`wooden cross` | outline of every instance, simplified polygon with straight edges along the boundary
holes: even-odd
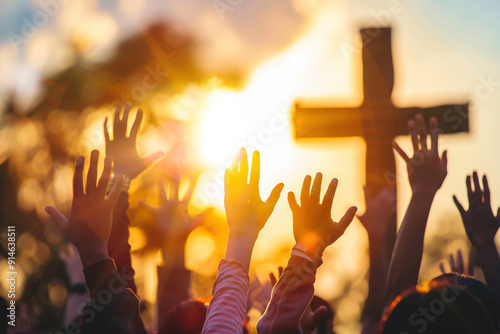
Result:
[[[468,104],[456,105],[446,105],[424,108],[413,107],[401,108],[394,106],[391,101],[394,79],[393,61],[391,47],[391,28],[367,28],[360,31],[362,39],[363,83],[364,102],[357,108],[303,108],[296,104],[294,114],[295,134],[296,138],[319,137],[344,137],[359,136],[364,138],[366,143],[366,185],[370,193],[374,194],[383,187],[389,186],[395,190],[395,164],[394,155],[391,143],[397,135],[408,135],[407,124],[408,120],[412,119],[418,113],[422,113],[427,124],[431,116],[436,116],[441,133],[449,134],[469,131],[469,120]],[[394,220],[391,239],[395,238],[396,228],[396,217]]]

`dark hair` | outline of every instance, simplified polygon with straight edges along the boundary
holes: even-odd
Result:
[[[167,314],[161,328],[159,328],[158,334],[197,334],[201,333],[206,317],[207,307],[203,302],[196,300],[187,300],[180,303],[170,309]]]
[[[446,273],[431,280],[431,283],[435,283],[444,285],[449,284],[466,287],[466,291],[470,293],[480,300],[485,307],[496,327],[498,327],[500,320],[500,308],[489,286],[471,276],[453,273]]]
[[[441,279],[433,280],[426,285],[417,287],[409,290],[396,297],[388,307],[383,317],[381,326],[383,334],[419,333],[436,334],[448,333],[463,334],[495,334],[495,327],[486,306],[474,294],[469,291],[469,285],[462,284],[451,276]]]

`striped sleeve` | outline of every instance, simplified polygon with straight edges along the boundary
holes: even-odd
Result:
[[[241,264],[231,259],[223,259],[220,263],[217,277],[213,287],[212,298],[209,305],[205,323],[201,334],[212,333],[242,334],[243,330],[247,303],[247,297],[249,286],[249,278],[248,274]]]

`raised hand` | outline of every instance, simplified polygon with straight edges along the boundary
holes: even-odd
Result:
[[[224,202],[228,225],[230,230],[228,244],[226,253],[226,257],[236,260],[248,270],[250,259],[254,244],[260,231],[267,221],[273,211],[278,200],[284,185],[281,183],[275,186],[267,200],[263,201],[260,196],[259,191],[260,167],[260,155],[256,150],[253,154],[250,176],[246,150],[242,148],[240,151],[231,168],[227,168],[225,172],[225,193]]]
[[[274,287],[278,281],[281,276],[282,276],[284,269],[282,266],[279,266],[278,269],[278,274],[277,278],[273,272],[268,273],[270,274],[269,275],[270,282],[272,285]]]
[[[333,221],[331,214],[332,204],[338,183],[338,179],[334,179],[330,182],[322,203],[320,203],[320,197],[322,177],[322,173],[317,173],[311,189],[311,178],[308,174],[304,180],[301,192],[300,201],[300,207],[293,192],[289,192],[288,197],[288,202],[293,214],[293,231],[296,242],[306,247],[310,250],[318,250],[321,254],[326,247],[334,242],[341,236],[352,221],[357,210],[355,206],[350,207],[338,223]]]
[[[474,172],[472,177],[474,184],[474,191],[472,187],[470,174],[466,177],[466,182],[469,205],[467,212],[454,194],[453,199],[461,215],[466,232],[472,244],[477,247],[479,245],[485,242],[492,242],[500,226],[500,208],[498,209],[496,218],[492,211],[490,200],[490,191],[486,175],[483,176],[483,184],[484,190],[481,189],[477,172]]]
[[[58,210],[50,205],[44,209],[60,227],[70,242],[77,246],[84,268],[94,263],[109,258],[107,247],[112,225],[111,217],[113,208],[118,198],[123,182],[123,175],[119,176],[107,196],[106,193],[111,173],[112,165],[112,158],[106,157],[104,161],[104,170],[98,182],[97,181],[97,169],[99,152],[95,149],[91,154],[90,164],[87,177],[87,185],[84,192],[83,179],[84,157],[80,156],[77,158],[73,183],[73,198],[70,216],[67,218]]]
[[[461,250],[460,249],[457,251],[456,260],[452,252],[449,256],[449,263],[451,272],[460,274],[464,274],[470,276],[474,276],[474,254],[472,250],[469,253],[468,263],[467,267],[465,266]],[[439,267],[442,274],[447,274],[445,273],[450,272],[445,270],[445,263],[441,262]]]
[[[162,152],[155,153],[145,158],[141,158],[138,153],[136,147],[137,135],[142,121],[143,115],[142,109],[138,110],[135,120],[131,128],[129,136],[127,138],[127,127],[130,108],[127,105],[123,110],[123,116],[120,118],[122,107],[117,107],[114,114],[113,131],[113,138],[111,141],[108,129],[108,118],[106,117],[103,125],[105,138],[106,150],[106,155],[112,157],[114,162],[113,167],[115,174],[122,174],[131,179],[135,178],[156,160],[163,156]]]
[[[441,186],[447,174],[447,152],[446,150],[440,158],[438,145],[439,137],[439,131],[436,118],[432,117],[429,123],[431,140],[431,147],[427,148],[427,130],[422,115],[417,114],[414,120],[408,121],[408,128],[412,140],[414,153],[411,159],[394,140],[393,146],[406,163],[408,172],[409,183],[414,194],[430,194],[434,195]]]
[[[281,183],[275,186],[267,200],[263,201],[260,196],[259,191],[260,167],[260,155],[257,150],[253,154],[250,176],[247,174],[249,169],[246,150],[243,147],[240,151],[231,168],[226,169],[225,176],[225,196],[224,200],[226,215],[231,233],[241,233],[256,237],[267,221],[274,209],[284,185]]]
[[[407,164],[409,182],[412,190],[412,196],[399,230],[391,260],[387,280],[387,297],[391,300],[408,288],[413,288],[417,283],[421,264],[424,242],[424,238],[428,217],[435,194],[442,184],[447,174],[447,155],[446,150],[440,158],[438,145],[439,137],[439,131],[436,118],[432,117],[430,121],[431,148],[427,148],[427,132],[422,115],[418,114],[415,119],[408,122],[408,129],[412,140],[414,153],[411,160],[395,141],[392,145]]]
[[[194,190],[195,184],[194,180],[190,181],[187,192],[183,198],[180,198],[179,189],[179,179],[171,179],[172,190],[172,194],[168,197],[165,189],[165,185],[162,181],[158,183],[160,207],[155,207],[150,205],[143,201],[140,205],[154,214],[158,223],[160,232],[166,240],[174,240],[184,244],[188,236],[195,228],[199,226],[202,221],[211,210],[210,208],[199,214],[191,217],[188,212],[188,204]]]

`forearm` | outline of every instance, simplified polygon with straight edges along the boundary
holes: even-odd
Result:
[[[83,333],[136,333],[136,330],[139,318],[139,300],[131,290],[126,288],[126,283],[123,277],[116,271],[116,267],[113,260],[108,259],[94,264],[84,270],[91,300],[91,303],[86,307],[82,313],[82,317],[83,323],[81,329]]]
[[[257,238],[257,236],[253,236],[248,234],[235,232],[230,232],[227,245],[225,257],[227,259],[231,259],[241,264],[248,273],[254,245]]]
[[[157,289],[157,302],[158,328],[160,329],[165,327],[166,323],[165,323],[168,312],[172,307],[190,298],[191,272],[185,268],[184,263],[180,266],[174,265],[169,267],[163,266],[157,267],[158,286]]]
[[[386,302],[386,285],[389,266],[391,258],[391,254],[386,247],[375,249],[375,247],[370,244],[370,256],[369,279],[369,291],[366,299],[362,316],[363,328],[362,333],[374,333],[373,329],[376,329],[384,309]]]
[[[413,194],[399,231],[389,269],[387,281],[387,292],[389,300],[395,297],[405,290],[416,285],[420,268],[423,250],[424,238],[427,221],[434,195],[435,194]]]
[[[162,257],[162,261],[163,261],[162,265],[167,271],[170,268],[181,268],[185,266],[185,240],[179,241],[173,240],[165,241],[161,248]]]
[[[127,211],[129,207],[128,198],[128,192],[122,191],[120,195],[113,211],[113,223],[110,238],[108,244],[108,249],[110,257],[114,259],[117,267],[119,271],[124,270],[129,275],[133,277],[135,273],[132,267],[129,240],[129,226],[130,220]],[[132,278],[130,282],[130,287],[134,293],[137,293],[135,282]]]
[[[492,290],[497,300],[500,301],[500,258],[495,244],[493,240],[477,243],[476,248],[478,252],[479,261],[485,277],[487,283]]]
[[[209,305],[205,322],[202,331],[203,334],[210,333],[242,333],[246,313],[247,297],[249,285],[249,278],[248,273],[242,265],[234,260],[230,259],[223,259],[219,266],[219,271],[213,289],[212,298]]]
[[[320,258],[315,261],[306,257],[294,255],[292,253],[287,266],[272,292],[271,298],[265,312],[257,324],[257,330],[258,334],[278,333],[301,334],[301,318],[308,306],[314,294],[314,286],[317,264],[322,262]]]
[[[129,203],[128,200],[129,194],[123,187],[113,211],[113,221],[111,233],[108,245],[109,256],[114,259],[118,271],[127,277],[127,288],[130,288],[137,295],[137,289],[134,278],[135,274],[131,261],[131,247],[129,243],[129,228],[130,220],[128,214]],[[139,318],[136,332],[139,334],[143,333],[147,333],[142,318]]]

